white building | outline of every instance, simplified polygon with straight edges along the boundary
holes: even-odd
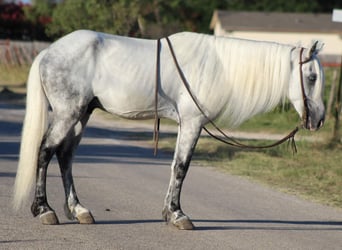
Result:
[[[291,13],[269,12],[241,12],[216,10],[213,15],[210,26],[215,35],[243,38],[247,39],[267,41],[271,41],[288,44],[298,45],[299,43],[303,46],[309,46],[312,40],[318,40],[323,41],[325,45],[320,57],[325,65],[335,65],[340,63],[342,54],[342,23],[337,23],[332,21],[332,14]]]

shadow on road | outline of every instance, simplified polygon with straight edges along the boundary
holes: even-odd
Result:
[[[342,221],[312,221],[276,220],[203,220],[199,219],[193,221],[195,225],[195,230],[200,231],[211,231],[234,230],[255,230],[272,231],[274,230],[279,231],[283,230],[290,231],[342,231]],[[140,224],[161,223],[166,224],[163,220],[159,219],[147,219],[143,220],[102,220],[96,221],[96,225],[123,225]],[[201,226],[196,226],[196,223],[203,224],[212,224],[208,226],[199,225]],[[77,224],[77,222],[66,222],[65,225],[72,224]]]
[[[123,143],[123,145],[103,144],[86,144],[81,141],[80,145],[77,150],[74,161],[80,163],[112,163],[117,162],[118,157],[127,159],[126,163],[132,162],[137,163],[136,159],[151,159],[151,164],[160,164],[152,161],[158,159],[167,159],[171,158],[171,154],[163,152],[159,152],[158,157],[154,157],[152,147],[148,145],[142,147]],[[0,158],[8,160],[17,161],[20,147],[19,139],[21,135],[22,123],[17,121],[12,121],[9,116],[7,120],[5,115],[5,119],[0,119],[0,136],[6,137],[0,141]],[[111,129],[95,127],[89,125],[86,129],[83,138],[112,139],[126,141],[140,141],[148,140],[152,141],[152,131],[134,131],[123,128],[115,128]],[[0,115],[7,110],[17,110],[23,114],[23,105],[5,104],[1,103],[0,106]],[[171,133],[165,133],[160,137],[175,136]],[[20,113],[15,115],[20,116]]]
[[[197,220],[193,220],[194,223],[206,223],[215,224],[212,226],[202,226],[196,227],[196,230],[201,230],[205,231],[210,230],[297,230],[302,231],[309,230],[318,230],[327,231],[331,230],[336,231],[342,231],[342,221],[305,221],[283,220],[203,220],[199,219]],[[223,225],[217,226],[218,223]]]

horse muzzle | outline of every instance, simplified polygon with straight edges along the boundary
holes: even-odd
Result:
[[[303,117],[303,126],[307,129],[311,131],[316,131],[321,128],[324,124],[325,118],[325,110],[323,104],[321,105],[315,105],[314,102],[310,101],[307,102],[307,107],[305,113]]]
[[[325,121],[324,117],[321,119],[317,121],[318,120],[314,120],[309,117],[308,117],[304,123],[305,124],[303,124],[305,128],[311,131],[316,131],[320,129],[324,124],[324,119]]]

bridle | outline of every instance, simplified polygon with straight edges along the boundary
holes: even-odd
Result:
[[[302,57],[304,49],[302,46],[300,50],[299,66],[300,76],[300,80],[302,96],[304,107],[304,111],[302,115],[302,120],[306,127],[308,126],[309,114],[308,100],[307,96],[305,92],[304,81],[303,71],[302,68],[303,64],[310,62],[312,59],[312,51],[310,51],[310,56],[306,59],[303,61],[302,62]]]
[[[288,140],[291,144],[293,152],[296,153],[297,149],[294,138],[296,134],[299,130],[298,126],[288,134],[288,135],[276,142],[268,145],[260,146],[247,145],[240,142],[229,136],[225,133],[207,116],[195,97],[192,93],[188,83],[181,69],[173,49],[173,47],[169,38],[165,37],[176,68],[185,88],[196,106],[202,114],[207,120],[217,131],[222,136],[218,136],[211,133],[206,127],[202,127],[211,137],[231,146],[248,149],[261,149],[270,148],[281,144]],[[157,39],[157,44],[156,68],[155,83],[155,113],[154,134],[153,138],[155,143],[154,151],[154,155],[158,154],[157,153],[159,135],[160,119],[158,115],[158,88],[160,84],[160,59],[161,39]],[[308,108],[308,99],[305,93],[303,72],[302,71],[302,65],[312,60],[312,53],[310,53],[310,57],[302,61],[302,55],[305,48],[301,48],[300,53],[299,65],[300,69],[300,80],[302,95],[303,100],[305,109],[302,118],[303,122],[306,123],[308,122],[309,109]]]

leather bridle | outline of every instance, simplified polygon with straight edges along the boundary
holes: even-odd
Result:
[[[302,120],[306,127],[308,127],[309,113],[308,100],[307,96],[305,92],[304,81],[303,70],[302,68],[303,64],[310,62],[312,59],[311,52],[309,57],[303,61],[302,62],[302,57],[304,49],[303,46],[300,50],[299,66],[300,76],[300,80],[302,95],[303,102],[304,106],[304,110],[302,116]]]

